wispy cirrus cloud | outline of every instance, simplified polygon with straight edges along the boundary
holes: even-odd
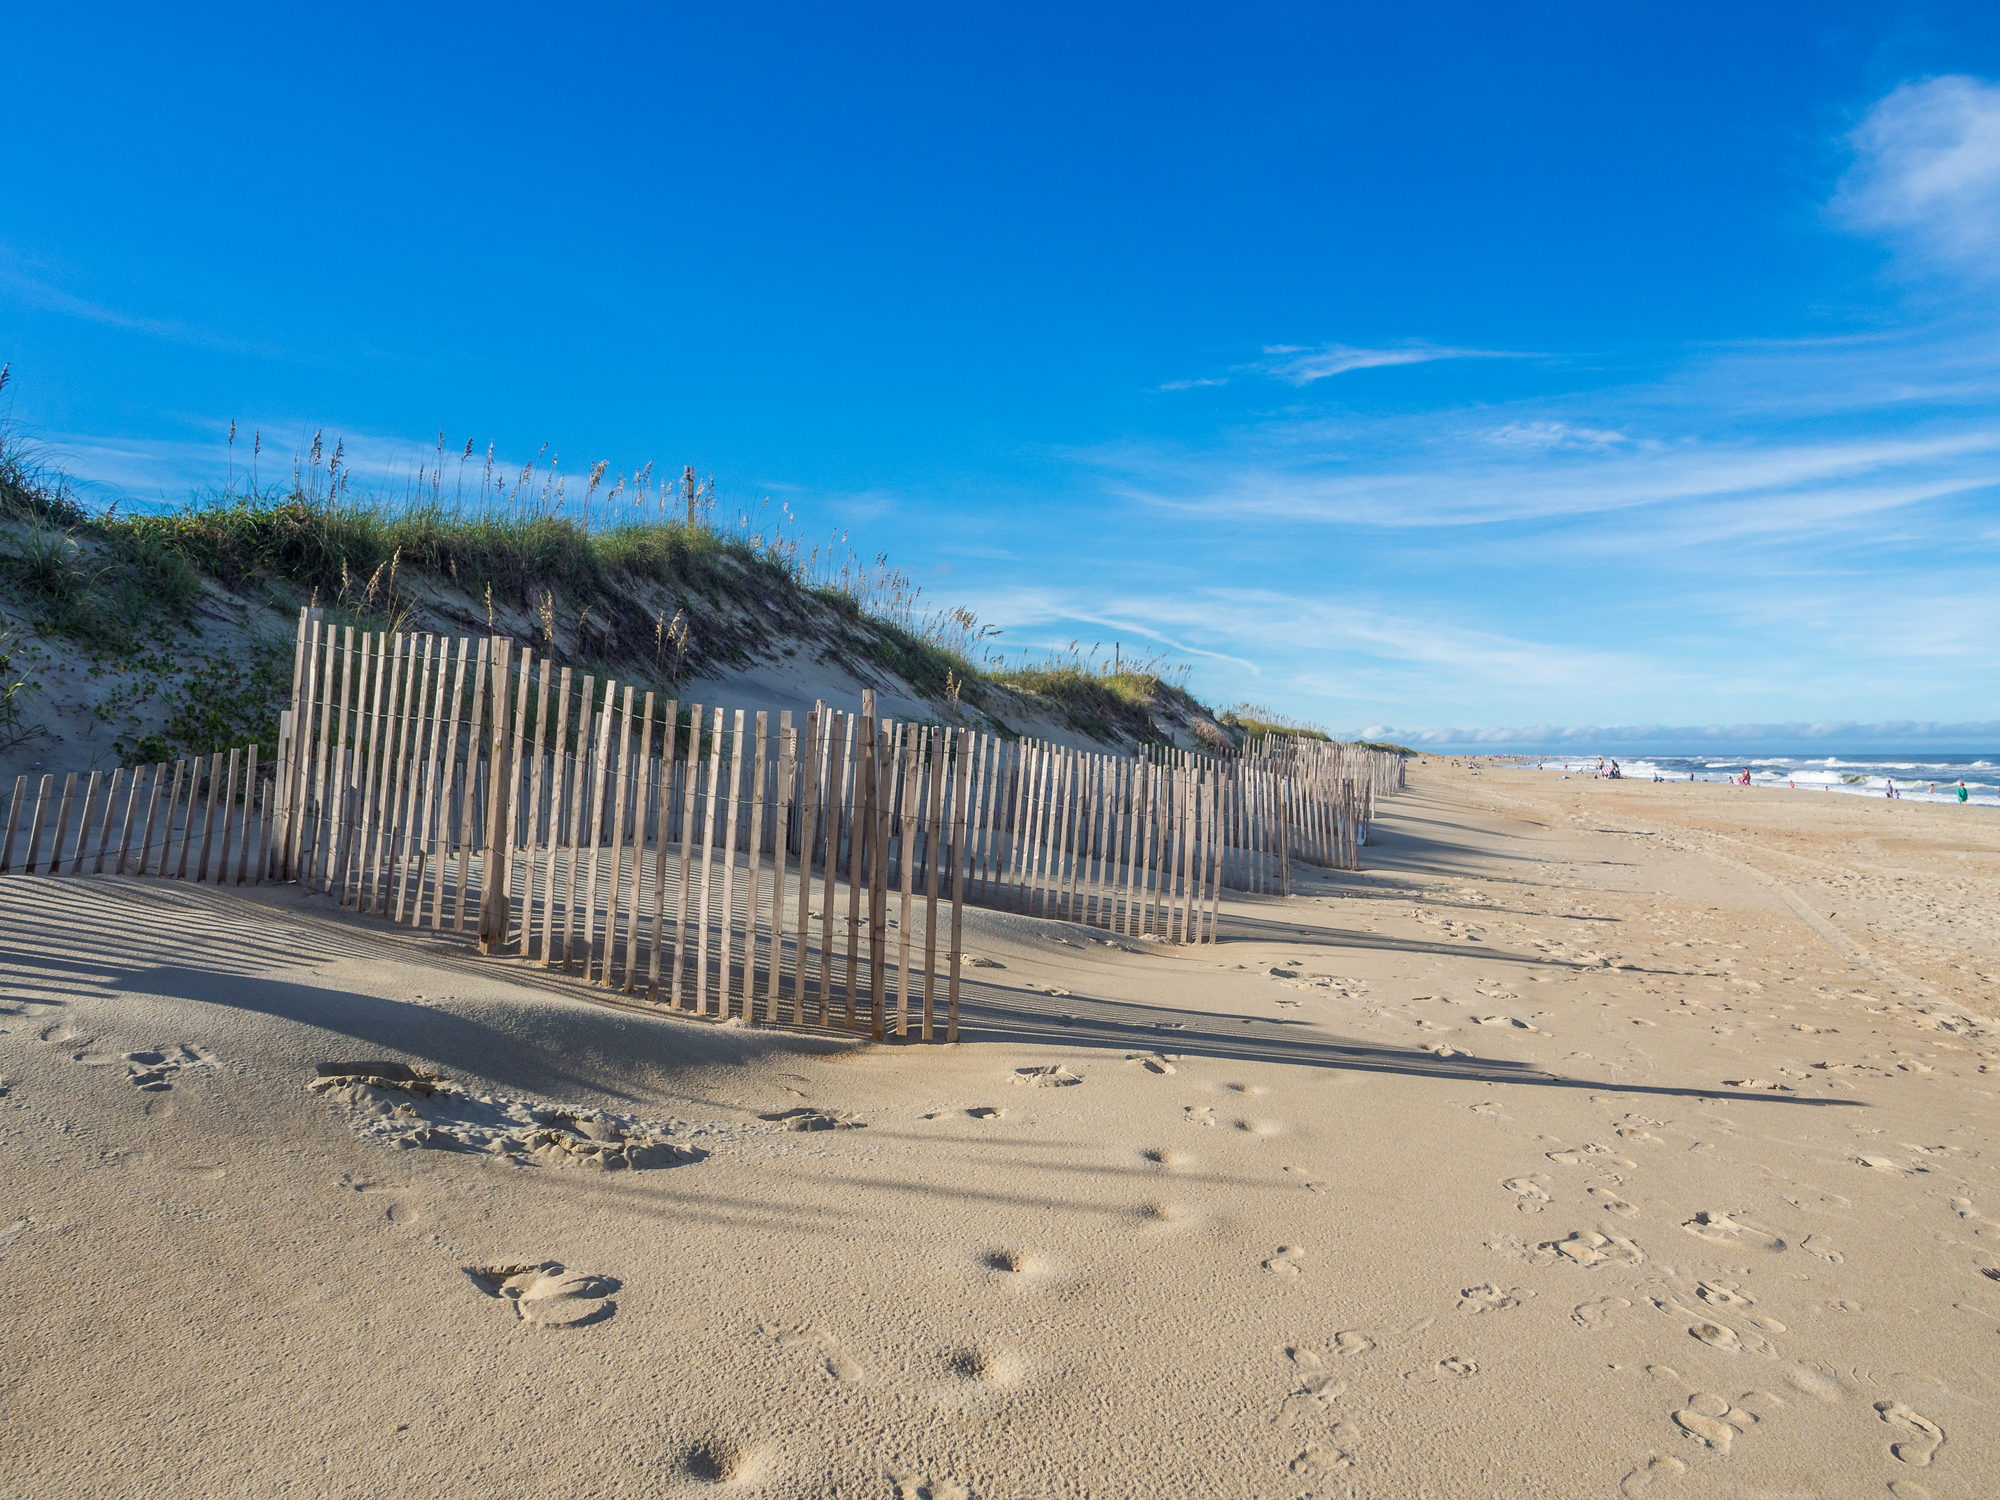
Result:
[[[1398,528],[1434,528],[1590,517],[1658,507],[1763,503],[1791,494],[1815,494],[1867,485],[1871,509],[2000,482],[2000,424],[1970,424],[1928,434],[1871,434],[1839,439],[1746,440],[1494,442],[1493,431],[1436,416],[1420,453],[1396,452],[1412,421],[1401,418],[1324,435],[1275,427],[1217,451],[1202,454],[1124,447],[1093,454],[1114,494],[1174,511],[1215,513],[1245,520]]]
[[[1294,655],[1304,649],[1316,663],[1339,658],[1346,678],[1371,670],[1367,662],[1393,663],[1407,677],[1413,667],[1434,684],[1494,681],[1567,689],[1612,678],[1632,686],[1658,680],[1659,672],[1631,650],[1558,641],[1552,642],[1454,625],[1427,614],[1379,609],[1275,589],[1205,586],[1105,591],[1087,580],[1068,587],[1034,586],[987,591],[975,601],[981,617],[1010,620],[1016,629],[1059,626],[1067,637],[1081,625],[1124,640],[1146,639],[1192,656],[1239,666],[1258,678],[1275,671],[1303,691],[1317,694],[1328,685],[1310,664],[1302,669]]]
[[[1258,367],[1262,372],[1298,386],[1358,370],[1466,359],[1511,359],[1533,357],[1519,352],[1413,344],[1405,346],[1368,348],[1329,344],[1313,348],[1287,345],[1267,346],[1264,353],[1273,357]]]
[[[1960,74],[1904,84],[1875,104],[1848,138],[1857,158],[1830,206],[1835,216],[1851,227],[1884,236],[1924,261],[1946,263],[1984,279],[1999,271],[2000,239],[2000,84]]]
[[[211,349],[233,354],[299,360],[310,357],[233,337],[175,319],[153,317],[129,312],[75,295],[27,270],[5,246],[0,246],[0,291],[27,306],[180,344]]]
[[[1332,343],[1317,346],[1267,345],[1262,351],[1264,358],[1233,367],[1224,375],[1168,381],[1155,389],[1162,391],[1177,391],[1222,386],[1242,377],[1274,378],[1301,388],[1325,379],[1355,371],[1468,359],[1517,359],[1537,357],[1523,352],[1448,347],[1417,343],[1380,347],[1360,347]]]

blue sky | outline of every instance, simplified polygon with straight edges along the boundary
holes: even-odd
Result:
[[[109,496],[168,502],[222,476],[230,420],[286,454],[319,427],[392,483],[444,434],[520,464],[551,443],[566,468],[698,465],[728,506],[772,497],[908,567],[935,602],[972,605],[1019,651],[1077,639],[1177,651],[1206,699],[1248,698],[1330,727],[1452,742],[1599,744],[2000,748],[2000,9],[1877,4],[1171,7],[442,7],[32,7],[11,26],[9,191],[0,210],[0,341],[13,423]]]

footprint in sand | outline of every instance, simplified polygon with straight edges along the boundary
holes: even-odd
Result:
[[[1741,1353],[1744,1347],[1735,1331],[1727,1326],[1713,1322],[1699,1321],[1690,1326],[1688,1331],[1691,1336],[1711,1348],[1730,1353]]]
[[[989,1250],[978,1258],[978,1264],[986,1270],[996,1273],[1008,1281],[1024,1285],[1039,1281],[1045,1276],[1049,1268],[1041,1258],[1028,1251],[1010,1248]]]
[[[1295,1479],[1310,1481],[1318,1480],[1337,1470],[1351,1467],[1353,1460],[1347,1452],[1331,1445],[1314,1445],[1306,1448],[1293,1459],[1288,1467],[1288,1474]]]
[[[815,1132],[866,1128],[867,1122],[851,1112],[810,1108],[797,1108],[789,1110],[759,1114],[759,1119],[779,1124],[788,1132]]]
[[[1301,1247],[1281,1246],[1272,1256],[1261,1263],[1261,1268],[1268,1273],[1281,1278],[1292,1279],[1299,1277],[1302,1271],[1300,1261],[1306,1253]]]
[[[1689,1233],[1710,1242],[1737,1248],[1761,1250],[1774,1253],[1786,1249],[1786,1241],[1775,1234],[1753,1225],[1735,1220],[1729,1214],[1701,1211],[1681,1226]]]
[[[1552,1180],[1547,1174],[1531,1173],[1525,1176],[1503,1180],[1502,1186],[1516,1195],[1519,1200],[1516,1207],[1523,1212],[1539,1212],[1552,1201]]]
[[[73,1053],[73,1060],[92,1066],[118,1064],[124,1067],[129,1082],[146,1092],[159,1092],[171,1089],[174,1075],[184,1069],[218,1067],[215,1057],[201,1047],[178,1044],[117,1054],[85,1050]]]
[[[1587,1331],[1599,1331],[1612,1326],[1615,1315],[1630,1308],[1631,1304],[1627,1299],[1616,1297],[1605,1297],[1578,1304],[1572,1311],[1571,1319],[1580,1327]]]
[[[1600,1144],[1591,1143],[1583,1146],[1563,1148],[1545,1153],[1548,1159],[1562,1165],[1575,1166],[1588,1162],[1594,1166],[1607,1168],[1613,1166],[1629,1170],[1635,1167],[1636,1163],[1620,1156]]]
[[[763,1452],[730,1439],[720,1438],[703,1441],[688,1450],[681,1456],[681,1467],[688,1477],[700,1483],[738,1487],[752,1484],[762,1475],[765,1465]]]
[[[1535,1295],[1533,1291],[1524,1288],[1502,1289],[1491,1282],[1478,1286],[1461,1290],[1456,1310],[1464,1314],[1478,1314],[1509,1309],[1519,1306],[1522,1301]]]
[[[1337,1357],[1355,1357],[1373,1351],[1377,1346],[1372,1337],[1360,1330],[1339,1331],[1335,1336],[1333,1350]]]
[[[1755,1298],[1730,1282],[1703,1282],[1696,1284],[1696,1295],[1703,1301],[1715,1306],[1744,1307],[1754,1305]]]
[[[1551,1253],[1581,1267],[1590,1268],[1604,1264],[1635,1265],[1645,1263],[1644,1253],[1631,1241],[1621,1236],[1596,1232],[1574,1231],[1564,1239],[1543,1243],[1535,1248],[1540,1252]]]
[[[1890,1454],[1903,1464],[1919,1467],[1928,1466],[1947,1439],[1940,1427],[1902,1403],[1891,1400],[1874,1402],[1874,1408],[1880,1419],[1903,1434],[1890,1444]]]
[[[1003,1118],[1007,1112],[1002,1108],[987,1106],[980,1106],[966,1109],[965,1114],[971,1118],[978,1120],[989,1121]]]
[[[1844,1398],[1845,1390],[1840,1380],[1832,1371],[1820,1366],[1802,1363],[1792,1363],[1784,1368],[1785,1379],[1794,1389],[1829,1404],[1836,1404]]]
[[[779,1325],[760,1322],[757,1332],[781,1349],[805,1349],[815,1356],[815,1363],[828,1378],[845,1383],[857,1383],[866,1380],[866,1373],[862,1366],[845,1353],[832,1333],[817,1324]]]
[[[977,1500],[975,1493],[969,1486],[953,1478],[929,1478],[910,1472],[892,1471],[887,1475],[892,1485],[892,1500]]]
[[[1254,1119],[1244,1118],[1234,1122],[1235,1128],[1240,1132],[1261,1138],[1268,1138],[1283,1134],[1286,1128],[1282,1122],[1265,1119]]]
[[[1184,1106],[1184,1118],[1187,1123],[1198,1126],[1213,1127],[1217,1124],[1212,1107]]]
[[[1125,1060],[1130,1063],[1137,1063],[1146,1071],[1159,1075],[1174,1075],[1177,1070],[1172,1064],[1156,1054],[1136,1053],[1127,1055]]]
[[[1024,1376],[1027,1367],[1025,1361],[1012,1352],[990,1348],[974,1347],[951,1352],[946,1356],[945,1365],[948,1371],[963,1381],[987,1387],[1000,1387],[1014,1385]]]
[[[1663,1480],[1672,1480],[1687,1473],[1687,1465],[1682,1461],[1673,1457],[1649,1454],[1646,1460],[1627,1474],[1621,1482],[1620,1493],[1624,1500],[1641,1500],[1652,1492],[1653,1486]]]
[[[486,1295],[510,1302],[520,1320],[546,1327],[586,1326],[607,1320],[616,1310],[616,1303],[609,1298],[621,1285],[616,1279],[569,1272],[561,1263],[550,1261],[537,1264],[510,1264],[464,1267],[465,1273]]]
[[[1600,1186],[1594,1186],[1587,1189],[1588,1194],[1605,1210],[1622,1218],[1636,1217],[1639,1212],[1638,1208],[1611,1189]]]
[[[1759,1421],[1755,1415],[1737,1408],[1717,1394],[1698,1392],[1690,1396],[1686,1408],[1672,1412],[1672,1420],[1691,1438],[1706,1448],[1721,1453],[1728,1453],[1735,1438],[1748,1431]]]
[[[1062,1087],[1080,1084],[1084,1079],[1069,1070],[1064,1064],[1018,1068],[1010,1077],[1010,1083],[1031,1087]]]
[[[1299,1424],[1318,1425],[1329,1420],[1331,1407],[1346,1393],[1347,1383],[1325,1367],[1325,1361],[1317,1352],[1300,1346],[1286,1348],[1285,1354],[1299,1374],[1297,1380],[1282,1402],[1275,1421],[1278,1426],[1288,1428]],[[1339,1423],[1334,1430],[1335,1441],[1348,1441],[1352,1430],[1346,1423]]]
[[[1479,1367],[1476,1361],[1458,1356],[1449,1356],[1438,1361],[1434,1368],[1437,1375],[1454,1379],[1471,1377],[1477,1374]]]

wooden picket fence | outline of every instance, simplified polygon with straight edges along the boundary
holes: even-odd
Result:
[[[31,792],[29,777],[17,777],[0,840],[0,873],[157,875],[213,884],[261,884],[269,866],[272,823],[267,815],[273,780],[260,772],[256,746],[173,762],[65,776],[58,794],[53,773],[40,777]]]
[[[963,910],[966,902],[1084,924],[1136,939],[1182,944],[1214,943],[1222,889],[1288,895],[1293,861],[1355,868],[1377,794],[1401,786],[1401,759],[1343,745],[1266,738],[1244,754],[1213,756],[1161,749],[1117,757],[955,726],[881,720],[868,693],[858,716],[819,705],[802,717],[688,704],[550,663],[508,639],[362,632],[301,611],[290,709],[283,714],[277,765],[260,772],[255,749],[173,764],[128,771],[90,775],[72,835],[73,775],[56,810],[47,776],[31,804],[22,778],[9,815],[0,871],[9,870],[23,816],[28,871],[165,874],[209,882],[290,880],[402,925],[476,932],[481,952],[508,952],[687,1015],[947,1040],[957,1038]],[[50,859],[39,862],[45,820],[52,832]]]

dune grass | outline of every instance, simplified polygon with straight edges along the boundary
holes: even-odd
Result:
[[[1243,702],[1222,711],[1217,717],[1223,725],[1252,743],[1271,735],[1285,736],[1331,742],[1333,737],[1318,725],[1300,721],[1251,703]]]
[[[587,664],[651,672],[669,685],[790,640],[861,658],[902,678],[955,722],[991,705],[996,686],[1046,699],[1074,727],[1100,740],[1163,740],[1157,716],[1184,719],[1214,733],[1185,685],[1189,668],[1160,653],[1135,659],[1116,643],[1011,661],[992,650],[999,631],[964,609],[927,609],[920,590],[881,553],[866,561],[840,536],[809,545],[785,505],[719,517],[713,488],[688,469],[671,484],[644,471],[608,480],[604,464],[577,480],[542,459],[507,474],[487,455],[439,450],[398,492],[360,493],[338,442],[329,452],[317,435],[281,484],[239,474],[233,427],[228,484],[157,514],[87,506],[70,480],[0,428],[0,515],[12,542],[0,547],[0,575],[16,586],[36,633],[69,636],[93,653],[132,656],[186,625],[205,578],[281,606],[317,602],[339,620],[391,630],[407,615],[410,582],[423,576],[529,628],[539,649]],[[194,747],[269,715],[271,663],[186,686],[199,692],[167,728],[168,739]],[[633,580],[659,585],[680,608],[652,619],[631,595]],[[1273,716],[1242,727],[1306,733]]]

